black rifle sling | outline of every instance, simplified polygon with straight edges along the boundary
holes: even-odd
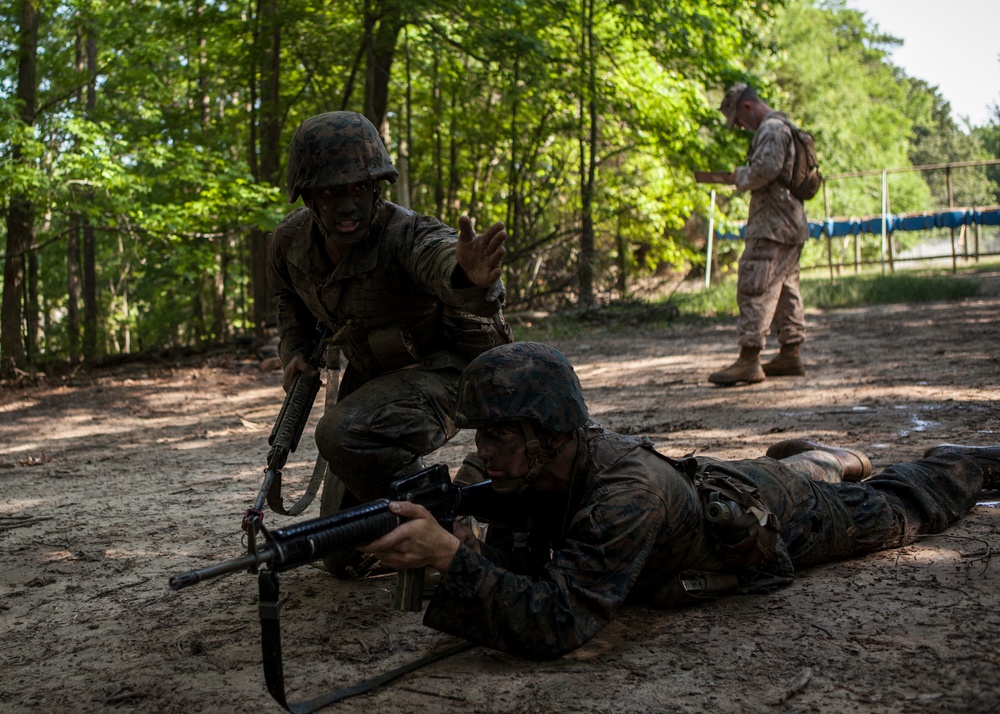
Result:
[[[267,504],[272,511],[281,515],[292,516],[297,515],[310,505],[323,483],[327,472],[328,462],[320,455],[317,459],[309,482],[306,491],[291,507],[285,508],[282,495],[282,472],[277,470],[267,494]]]
[[[310,714],[328,705],[371,690],[419,668],[474,647],[473,642],[463,642],[406,664],[382,674],[349,687],[344,688],[298,703],[288,703],[285,694],[280,632],[278,574],[269,570],[261,570],[258,576],[259,590],[259,608],[261,627],[261,642],[266,686],[272,697],[285,709],[293,714]]]

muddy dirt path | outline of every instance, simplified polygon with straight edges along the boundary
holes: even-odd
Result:
[[[268,436],[281,396],[279,373],[261,373],[253,361],[221,357],[196,363],[97,374],[34,386],[0,388],[0,616],[5,640],[0,652],[0,708],[7,712],[279,712],[263,686],[254,579],[243,572],[176,593],[166,587],[169,575],[240,555],[240,518],[258,489]],[[589,645],[557,661],[534,664],[479,648],[438,663],[329,711],[594,712],[992,712],[1000,701],[1000,569],[993,554],[1000,550],[1000,494],[995,493],[951,531],[905,548],[802,572],[792,586],[767,596],[731,597],[691,609],[663,612],[631,606]],[[672,328],[626,337],[555,341],[577,367],[595,418],[618,431],[649,434],[667,454],[695,451],[729,458],[758,456],[777,439],[805,437],[862,448],[878,467],[915,457],[941,442],[1000,443],[1000,294],[965,301],[810,313],[806,377],[775,379],[754,387],[719,389],[708,384],[706,374],[732,361],[735,350],[732,324]],[[422,627],[418,614],[395,613],[389,608],[393,577],[357,583],[338,582],[317,568],[301,568],[283,577],[283,627],[287,678],[293,700],[351,684],[455,641]],[[315,449],[308,436],[288,465],[286,489],[295,494],[309,474]],[[471,435],[463,433],[439,455],[454,468],[471,445]]]

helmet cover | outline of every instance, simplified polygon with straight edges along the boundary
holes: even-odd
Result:
[[[588,413],[579,380],[568,359],[556,349],[540,343],[515,342],[496,347],[476,357],[465,369],[459,383],[455,423],[461,428],[481,428],[527,419],[532,420],[552,433],[569,433],[588,422]]]
[[[286,189],[290,204],[294,202],[304,190],[378,180],[395,183],[398,174],[375,126],[364,116],[356,112],[337,111],[317,115],[306,120],[297,128],[291,142],[286,177]]]

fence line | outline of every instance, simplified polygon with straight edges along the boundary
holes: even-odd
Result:
[[[810,238],[827,238],[827,266],[833,281],[835,267],[839,273],[842,268],[852,265],[856,273],[862,266],[880,264],[883,276],[887,270],[894,271],[896,262],[951,259],[953,272],[957,271],[958,257],[977,260],[984,256],[1000,255],[1000,251],[981,251],[983,226],[1000,226],[1000,206],[955,208],[951,176],[952,169],[995,165],[1000,165],[1000,159],[993,159],[836,173],[826,177],[822,185],[825,219],[821,222],[809,222]],[[890,211],[888,174],[945,169],[949,206],[947,211],[894,215]],[[881,213],[860,219],[830,217],[827,183],[832,180],[880,175],[881,199]],[[891,234],[897,231],[923,231],[949,228],[951,248],[950,255],[907,257],[897,256]],[[853,261],[846,263],[833,261],[833,238],[853,236]],[[864,233],[879,235],[881,242],[878,261],[862,260],[861,237]],[[720,240],[745,238],[745,225],[738,234],[715,235]],[[713,240],[708,240],[706,264],[711,266],[713,255]],[[970,255],[969,246],[970,226],[975,226],[974,247]],[[710,218],[710,232],[714,223],[714,200]],[[955,230],[958,230],[962,248],[961,254]],[[818,264],[804,269],[824,267]],[[708,282],[708,268],[706,274],[706,286]]]

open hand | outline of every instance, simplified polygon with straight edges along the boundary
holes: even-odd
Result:
[[[464,215],[459,218],[459,239],[456,248],[456,260],[472,284],[482,288],[488,288],[500,279],[502,261],[506,251],[504,245],[508,235],[502,222],[495,223],[482,234],[475,234],[471,220]]]

